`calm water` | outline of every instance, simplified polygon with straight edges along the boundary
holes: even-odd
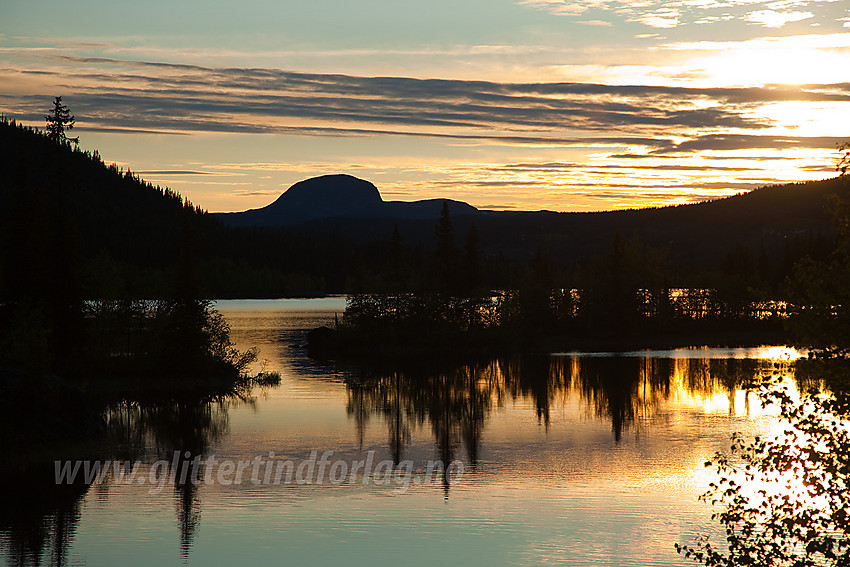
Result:
[[[324,481],[264,483],[262,471],[252,483],[249,467],[241,483],[201,482],[154,483],[120,482],[117,476],[70,494],[54,495],[49,487],[32,486],[32,501],[56,499],[66,503],[48,513],[0,533],[3,557],[9,564],[62,562],[71,565],[311,565],[419,565],[450,564],[612,566],[688,565],[673,551],[673,542],[690,542],[699,533],[713,532],[709,509],[695,500],[713,478],[703,464],[716,450],[726,450],[733,430],[757,435],[771,430],[775,419],[739,388],[743,381],[782,366],[795,354],[787,349],[704,349],[622,353],[568,353],[448,366],[425,361],[413,367],[361,368],[312,363],[302,349],[306,330],[333,320],[345,308],[343,299],[227,302],[217,304],[232,326],[232,337],[240,348],[260,347],[257,369],[281,372],[282,383],[239,400],[118,405],[109,412],[110,429],[123,458],[141,461],[140,475],[150,480],[158,460],[170,461],[175,451],[236,463],[260,458],[299,466],[330,450]],[[394,470],[374,469],[371,479],[341,475],[356,461],[367,461],[371,453],[372,463],[387,462]],[[453,464],[454,477],[426,476],[429,460]],[[339,483],[327,481],[334,465]]]

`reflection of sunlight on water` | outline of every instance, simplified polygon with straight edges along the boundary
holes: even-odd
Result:
[[[523,539],[519,546],[506,546],[517,561],[594,565],[670,565],[672,541],[685,540],[708,525],[708,511],[695,499],[717,475],[703,464],[718,450],[728,450],[730,432],[739,430],[749,437],[777,432],[776,407],[763,408],[755,395],[742,389],[757,376],[785,372],[791,385],[789,364],[803,354],[785,347],[676,349],[619,353],[559,353],[549,357],[514,358],[445,370],[439,379],[418,375],[399,391],[393,373],[360,376],[355,370],[351,381],[342,381],[343,371],[307,359],[301,346],[307,329],[332,322],[336,310],[309,310],[295,304],[276,310],[271,303],[245,311],[224,309],[239,348],[259,346],[270,370],[280,371],[285,381],[262,400],[258,413],[242,408],[232,412],[233,432],[226,442],[230,450],[247,458],[270,448],[302,456],[317,447],[356,457],[362,449],[375,449],[388,457],[394,439],[400,439],[401,455],[419,462],[435,457],[438,439],[447,438],[457,457],[469,463],[469,439],[476,441],[478,461],[444,505],[442,492],[422,487],[410,490],[401,504],[419,510],[416,525],[433,525],[432,541],[494,525]],[[319,485],[309,492],[310,511],[332,506],[348,513],[359,506],[369,513],[392,499],[376,499],[362,490],[326,490]],[[630,544],[630,558],[613,560],[604,547]],[[456,510],[465,520],[462,528],[445,525],[447,511]],[[343,523],[330,528],[339,536],[348,538],[353,527]],[[441,503],[431,511],[422,506],[432,497]],[[360,521],[358,525],[368,534],[378,531]],[[444,397],[435,396],[433,387],[439,385]],[[588,540],[606,543],[588,547]],[[310,538],[292,527],[299,538]],[[267,491],[279,499],[285,494]]]
[[[761,347],[761,352],[764,354],[758,358],[777,360],[790,361],[796,360],[806,355],[806,352],[792,347],[780,347]]]
[[[755,392],[747,387],[762,378],[782,375],[784,386],[788,388],[793,398],[798,398],[790,363],[803,355],[793,348],[776,346],[747,349],[694,348],[657,351],[636,351],[624,353],[600,353],[554,354],[553,360],[569,360],[569,372],[574,378],[582,375],[583,361],[598,359],[641,359],[635,400],[642,416],[651,418],[657,410],[672,411],[697,411],[701,413],[746,416],[752,418],[778,415],[778,408],[772,406],[764,407]],[[581,392],[572,387],[565,398],[581,398]],[[659,389],[659,379],[666,385]]]
[[[839,539],[846,538],[846,530],[833,514],[846,508],[846,478],[843,465],[845,458],[834,443],[834,435],[840,436],[850,430],[850,422],[846,415],[832,413],[820,404],[830,396],[825,394],[802,400],[798,392],[786,386],[786,390],[796,402],[797,407],[807,408],[800,417],[770,421],[762,436],[768,450],[754,452],[755,458],[751,461],[741,456],[751,454],[749,449],[726,452],[733,467],[718,471],[716,466],[694,471],[694,479],[705,487],[717,482],[717,488],[705,494],[708,501],[716,502],[716,511],[735,510],[741,505],[743,511],[741,523],[732,522],[742,533],[745,523],[752,522],[758,529],[771,530],[778,526],[777,531],[766,532],[774,542],[779,538],[788,541],[801,556],[810,553],[799,536],[791,535],[794,525],[799,529],[813,529],[820,536],[830,533]],[[753,440],[753,435],[741,439],[748,447]],[[828,563],[815,560],[815,565]]]
[[[309,360],[302,345],[308,329],[331,323],[344,302],[336,297],[336,305],[301,300],[218,302],[240,350],[258,346],[268,370],[282,373],[282,383],[257,394],[257,403],[216,406],[172,405],[114,413],[115,438],[138,439],[139,454],[160,457],[188,443],[221,459],[249,461],[273,451],[280,458],[306,460],[313,451],[333,451],[333,458],[353,462],[376,450],[376,460],[389,459],[395,453],[421,467],[432,458],[458,459],[470,466],[449,495],[441,484],[414,486],[404,493],[373,484],[331,485],[200,484],[191,501],[172,489],[151,496],[148,485],[113,485],[96,507],[88,496],[73,543],[73,558],[88,563],[130,552],[128,565],[178,563],[174,507],[183,508],[202,510],[201,523],[194,527],[191,564],[237,562],[249,556],[258,565],[279,562],[282,552],[294,564],[375,563],[376,548],[412,564],[432,563],[434,548],[462,563],[497,565],[538,564],[627,567],[677,564],[672,542],[687,541],[710,525],[708,507],[695,499],[717,475],[703,464],[717,451],[728,451],[731,431],[741,431],[745,437],[780,433],[775,407],[762,408],[755,395],[742,389],[757,376],[780,374],[792,385],[790,363],[801,354],[781,346],[746,349],[684,349],[506,358],[426,370],[359,371]],[[139,535],[140,524],[152,535]],[[149,522],[153,515],[168,522]]]
[[[228,317],[261,312],[277,312],[282,313],[305,312],[326,312],[331,313],[344,311],[346,306],[346,296],[335,295],[322,298],[315,298],[305,299],[299,298],[277,299],[253,299],[231,300],[219,300],[212,302],[215,309],[221,312],[226,313]]]
[[[693,364],[683,364],[695,359],[680,359],[674,361],[674,373],[671,380],[671,398],[676,400],[677,405],[684,409],[699,410],[706,414],[744,415],[753,418],[778,415],[779,409],[774,405],[763,405],[756,392],[746,388],[748,382],[759,377],[765,377],[777,373],[782,376],[782,382],[794,399],[798,396],[791,369],[782,362],[771,364],[761,363],[754,376],[739,375],[730,377],[732,382],[716,386],[727,391],[718,391],[717,387],[710,389],[700,390],[692,386]],[[701,360],[705,365],[706,377],[713,378],[707,360]],[[755,360],[782,360],[774,358],[763,358]],[[776,352],[780,352],[785,347],[776,347]]]
[[[578,351],[553,353],[552,356],[610,357],[689,359],[748,359],[790,361],[795,360],[806,355],[805,351],[785,346],[764,346],[762,347],[732,347],[728,348],[706,347],[692,347],[669,349],[653,349],[629,351],[612,351],[586,352]]]
[[[686,392],[682,393],[690,398],[687,402],[692,402],[694,408],[700,409],[707,414],[724,414],[739,415],[744,414],[752,416],[753,406],[749,405],[753,401],[751,393],[743,391],[734,392],[732,400],[730,400],[730,395],[719,393],[707,396],[700,396],[690,395]],[[757,401],[756,409],[762,409],[760,405]]]

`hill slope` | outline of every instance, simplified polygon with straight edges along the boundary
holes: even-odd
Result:
[[[786,242],[831,230],[828,195],[836,194],[844,198],[850,197],[850,177],[820,181],[764,187],[748,193],[708,202],[670,207],[591,213],[507,213],[483,218],[479,227],[482,237],[493,248],[512,255],[527,253],[528,248],[546,250],[554,257],[566,262],[576,262],[604,252],[610,244],[613,235],[618,233],[624,236],[637,235],[645,242],[659,248],[667,249],[671,260],[680,265],[717,267],[731,248],[745,247],[757,252],[762,246],[775,254],[784,247]]]
[[[389,240],[395,224],[399,225],[404,259],[411,281],[424,281],[433,270],[435,224],[443,199],[407,203],[385,202],[373,184],[348,176],[326,176],[296,184],[271,205],[258,210],[217,217],[192,206],[173,191],[154,186],[114,166],[106,166],[98,155],[57,146],[35,131],[0,121],[0,236],[6,244],[0,254],[0,296],[47,293],[54,285],[77,285],[83,297],[161,297],[174,291],[180,265],[193,266],[201,292],[210,297],[277,297],[349,291],[352,279],[365,282],[365,288],[378,287],[395,254]],[[713,202],[665,208],[592,213],[515,212],[480,211],[462,202],[450,201],[456,246],[460,249],[472,223],[477,227],[478,245],[489,265],[482,267],[487,286],[502,287],[516,286],[537,250],[547,255],[554,274],[568,276],[579,264],[607,252],[615,234],[639,236],[646,244],[665,249],[679,274],[719,269],[733,252],[787,265],[787,249],[831,230],[826,195],[834,193],[850,199],[850,176],[829,180],[769,187]]]
[[[0,237],[4,243],[15,243],[0,248],[0,302],[9,297],[48,297],[59,287],[69,288],[69,294],[87,298],[131,297],[136,298],[168,297],[178,292],[178,286],[190,285],[193,292],[209,297],[273,297],[323,294],[326,290],[323,275],[332,273],[333,247],[341,248],[340,254],[353,255],[335,242],[311,243],[300,237],[231,229],[172,190],[149,184],[129,172],[104,163],[96,152],[84,152],[58,146],[36,131],[0,119]],[[344,286],[346,266],[342,262],[339,273],[333,273],[335,287]]]

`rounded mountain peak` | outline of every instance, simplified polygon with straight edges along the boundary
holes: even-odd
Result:
[[[291,186],[281,197],[290,200],[323,201],[332,200],[337,202],[364,203],[381,203],[382,199],[376,186],[370,182],[347,174],[332,174],[312,178],[298,182]]]
[[[311,178],[294,184],[267,208],[273,208],[289,217],[296,217],[300,220],[308,220],[318,218],[359,216],[374,212],[384,204],[377,187],[372,183],[347,174],[334,174]]]

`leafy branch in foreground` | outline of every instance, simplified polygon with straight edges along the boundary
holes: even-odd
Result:
[[[713,543],[708,536],[699,537],[695,546],[675,544],[677,551],[684,556],[707,566],[740,566],[744,565],[804,567],[850,565],[850,424],[847,395],[829,395],[810,390],[798,400],[783,386],[781,378],[774,378],[761,384],[758,393],[763,403],[779,406],[782,427],[779,434],[769,440],[757,437],[750,443],[735,434],[730,455],[718,454],[705,465],[715,467],[720,478],[699,498],[720,509],[711,516],[725,531],[725,543]]]

